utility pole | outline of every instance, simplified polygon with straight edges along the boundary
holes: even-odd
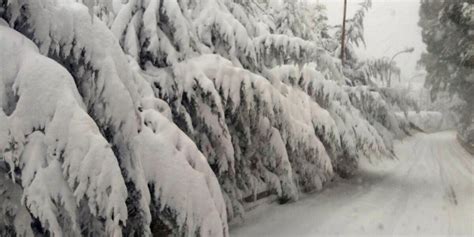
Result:
[[[347,0],[344,0],[343,20],[342,27],[341,44],[341,59],[342,65],[344,65],[345,57],[345,47],[346,27],[346,22],[347,4]]]

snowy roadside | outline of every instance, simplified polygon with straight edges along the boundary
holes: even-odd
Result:
[[[425,132],[429,133],[452,129],[456,127],[451,118],[444,116],[441,112],[433,111],[418,111],[420,112],[413,111],[409,111],[406,115],[402,112],[397,112],[396,115],[401,119],[407,119],[411,123]]]
[[[231,225],[231,236],[313,236],[317,235],[332,236],[378,236],[382,235],[399,236],[430,236],[441,235],[472,236],[474,219],[474,182],[473,171],[474,159],[457,142],[453,131],[428,134],[420,133],[396,143],[396,153],[400,160],[385,160],[374,163],[362,162],[360,171],[355,178],[348,180],[338,180],[329,185],[321,192],[307,195],[297,202],[284,205],[268,204],[257,208],[247,214],[243,223]]]
[[[241,219],[235,220],[229,224],[231,236],[272,236],[270,235],[262,234],[267,228],[272,229],[271,225],[278,227],[289,225],[293,218],[309,219],[320,220],[324,220],[327,213],[331,213],[331,209],[342,206],[345,203],[351,201],[351,197],[357,197],[362,195],[381,178],[385,177],[383,172],[387,172],[397,166],[398,162],[394,160],[374,161],[369,162],[367,159],[361,159],[360,164],[360,169],[354,177],[349,179],[344,179],[336,177],[321,190],[311,193],[301,193],[300,199],[295,202],[282,205],[277,204],[275,195],[264,198],[248,205],[248,209],[245,216]],[[276,222],[280,213],[289,213],[288,220]],[[302,212],[302,210],[308,210],[317,207],[319,211],[310,213]],[[267,220],[264,226],[259,227],[263,219]],[[287,233],[289,237],[292,232],[282,232]],[[338,198],[333,198],[338,195]],[[281,234],[278,236],[285,236]],[[246,231],[247,227],[249,231]]]
[[[457,135],[457,139],[459,142],[465,149],[467,151],[471,154],[474,155],[474,144],[469,144],[462,139],[459,135]]]

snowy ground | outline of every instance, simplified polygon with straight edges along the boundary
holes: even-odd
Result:
[[[469,154],[457,143],[454,132],[442,132],[431,134],[419,134],[396,144],[397,161],[384,161],[374,165],[363,164],[359,175],[352,180],[336,182],[321,193],[309,195],[295,203],[281,206],[274,204],[263,206],[247,214],[245,223],[231,228],[231,236],[379,236],[383,235],[406,236],[447,236],[451,235],[462,236],[474,236],[474,157]]]

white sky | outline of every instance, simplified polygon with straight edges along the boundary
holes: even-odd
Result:
[[[401,55],[396,58],[397,63],[402,69],[402,76],[406,82],[414,75],[418,74],[416,70],[416,65],[421,53],[425,48],[421,38],[421,30],[418,26],[418,13],[420,0],[373,0],[373,5],[367,14],[365,20],[365,32],[367,47],[358,50],[363,57],[390,57],[397,52],[407,47],[415,47],[415,53]],[[343,0],[319,0],[319,2],[323,3],[327,6],[328,10],[329,23],[332,25],[341,24],[342,20]],[[351,17],[358,8],[358,4],[363,0],[348,0],[348,18]],[[422,78],[417,78],[418,83],[422,83]],[[315,2],[318,0],[308,0]]]

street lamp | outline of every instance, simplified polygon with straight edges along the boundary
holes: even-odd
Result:
[[[402,54],[407,53],[411,53],[415,51],[414,47],[408,47],[403,50],[398,52],[392,56],[391,60],[389,61],[389,65],[392,65],[393,62],[396,57]],[[392,73],[390,69],[389,73],[388,82],[388,87],[391,87],[391,79]]]

